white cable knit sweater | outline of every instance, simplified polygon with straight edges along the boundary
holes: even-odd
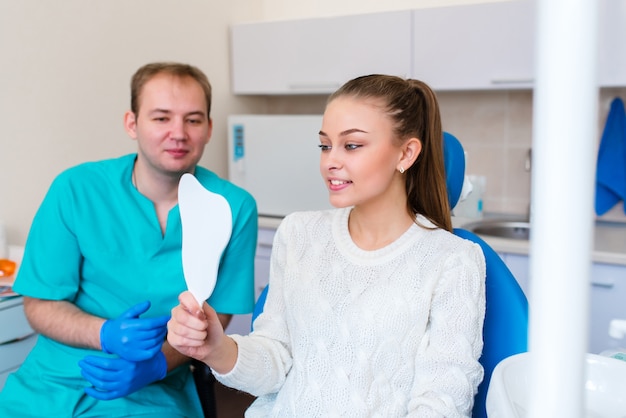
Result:
[[[294,213],[285,218],[278,230],[274,241],[270,274],[270,289],[263,313],[255,321],[255,331],[248,336],[232,336],[238,344],[239,353],[235,368],[226,375],[215,374],[221,383],[259,396],[246,413],[246,417],[466,417],[470,415],[474,395],[484,374],[478,361],[482,348],[482,327],[485,309],[485,267],[483,254],[479,246],[440,229],[432,230],[414,225],[392,244],[375,251],[362,251],[352,241],[348,231],[349,208],[325,211]],[[424,217],[418,216],[418,223],[433,226]]]

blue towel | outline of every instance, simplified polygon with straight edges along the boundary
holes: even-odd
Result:
[[[626,115],[623,102],[620,98],[616,98],[612,101],[600,145],[598,155],[596,177],[596,186],[595,209],[597,216],[605,213],[621,200],[626,200]]]

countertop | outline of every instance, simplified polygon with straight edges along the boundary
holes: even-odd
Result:
[[[592,253],[592,261],[594,262],[621,265],[626,266],[626,223],[606,221],[597,221],[594,233],[594,249]],[[509,239],[480,235],[496,252],[528,255],[530,250],[530,244],[529,240]],[[274,229],[279,225],[282,219],[281,217],[273,217],[259,216],[259,227]],[[466,218],[453,217],[453,226],[460,228],[469,223],[479,220]],[[516,219],[515,217],[503,214],[488,214],[488,217],[494,219]]]
[[[626,224],[621,222],[603,221],[596,221],[594,231],[594,237],[593,250],[591,256],[593,262],[621,265],[626,266]],[[496,251],[502,253],[511,253],[515,254],[528,255],[530,250],[530,241],[517,239],[508,239],[484,235],[479,235]],[[469,223],[478,221],[477,219],[457,218],[453,217],[453,223],[454,227],[462,228]],[[492,214],[488,216],[493,219],[506,219],[521,220],[507,215],[497,214]],[[575,229],[572,229],[572,237],[575,237]]]
[[[283,218],[281,217],[259,216],[258,220],[258,224],[259,228],[276,229],[281,222]]]

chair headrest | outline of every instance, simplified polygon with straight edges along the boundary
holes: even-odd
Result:
[[[450,207],[451,209],[455,207],[460,197],[463,186],[465,175],[465,156],[463,147],[458,139],[450,133],[444,132],[443,137],[444,163],[446,174],[446,182]]]

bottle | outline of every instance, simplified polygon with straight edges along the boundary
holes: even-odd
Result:
[[[600,353],[600,355],[617,359],[618,360],[626,361],[626,319],[614,319],[610,321],[609,334],[610,337],[608,349]]]
[[[16,263],[8,259],[9,255],[8,248],[8,244],[6,234],[6,229],[1,220],[0,223],[0,277],[10,276],[14,274],[16,267]]]
[[[465,179],[461,196],[458,203],[453,210],[454,216],[465,218],[477,218],[479,219],[483,217],[483,196],[486,184],[486,176],[480,175],[468,174]]]

